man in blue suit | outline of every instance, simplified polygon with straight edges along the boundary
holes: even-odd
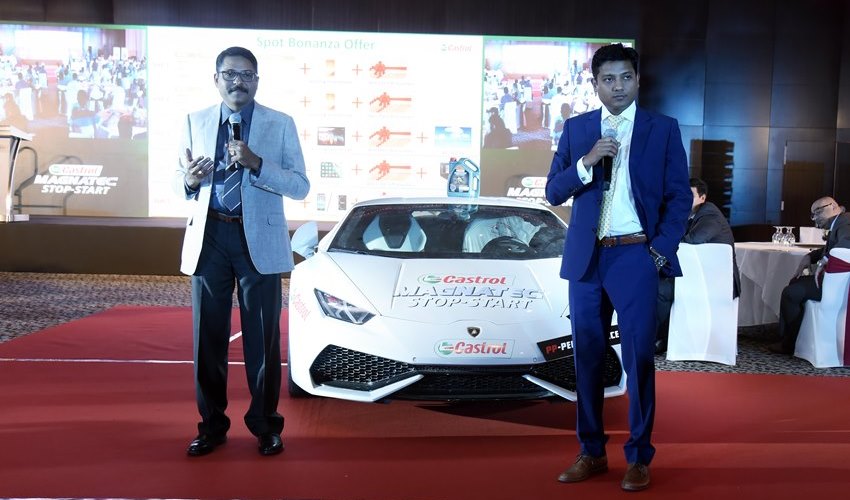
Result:
[[[196,395],[201,421],[198,425],[198,434],[186,450],[189,456],[206,455],[225,442],[231,421],[225,414],[227,403],[226,391],[232,298],[235,287],[239,304],[245,365],[251,396],[250,406],[244,418],[247,427],[257,437],[260,455],[274,455],[284,450],[281,436],[284,420],[277,410],[281,381],[280,318],[282,301],[281,274],[294,268],[282,198],[304,199],[310,189],[301,148],[293,119],[289,116],[256,103],[254,99],[258,86],[257,59],[248,49],[232,46],[220,53],[216,60],[215,84],[222,98],[220,104],[188,115],[183,127],[181,162],[174,179],[176,190],[192,204],[183,244],[181,272],[191,275]]]
[[[605,446],[608,439],[602,424],[604,355],[613,312],[617,311],[624,368],[627,375],[630,435],[624,446],[628,466],[620,487],[631,492],[649,487],[649,466],[655,451],[650,441],[655,411],[654,357],[656,320],[655,313],[659,276],[681,276],[675,253],[685,230],[692,201],[686,157],[677,120],[636,107],[635,101],[639,86],[639,56],[635,50],[617,43],[599,48],[592,58],[593,84],[604,107],[567,120],[547,178],[546,197],[553,206],[574,199],[560,275],[569,281],[570,318],[574,342],[577,383],[577,434],[581,449],[575,463],[557,478],[563,482],[578,482],[608,470]]]

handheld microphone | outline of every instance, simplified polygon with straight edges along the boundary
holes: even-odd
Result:
[[[603,190],[605,191],[609,190],[612,178],[613,162],[614,158],[609,156],[604,156],[602,159],[603,173],[604,171],[603,182]],[[611,128],[604,130],[602,136],[612,138],[616,140],[617,135],[617,131]]]
[[[237,113],[233,113],[228,117],[228,121],[230,125],[232,133],[232,140],[242,141],[241,129],[241,125],[242,121],[241,114]],[[233,162],[227,166],[227,170],[234,170],[242,166],[237,162]]]

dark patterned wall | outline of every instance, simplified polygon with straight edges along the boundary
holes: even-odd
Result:
[[[1,0],[0,19],[24,21],[224,27],[551,36],[593,36],[635,38],[643,58],[640,104],[678,118],[688,152],[693,141],[728,141],[734,144],[734,176],[730,212],[732,224],[781,223],[785,160],[790,147],[793,155],[816,150],[818,158],[798,158],[823,178],[823,192],[834,192],[841,202],[850,205],[850,145],[838,147],[838,173],[819,159],[835,147],[835,140],[850,141],[850,6],[845,0],[679,0],[539,1],[493,0],[489,1],[437,0],[414,2],[382,0],[242,1],[202,0],[73,0],[17,1]],[[786,199],[785,210],[808,210],[797,206],[789,207]]]

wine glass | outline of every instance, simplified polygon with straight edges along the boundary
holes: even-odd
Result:
[[[781,230],[780,241],[780,245],[784,246],[788,246],[790,244],[789,241],[788,227],[782,225]]]
[[[786,227],[787,231],[787,245],[789,246],[793,246],[797,241],[796,237],[793,231],[795,227],[791,226],[787,226],[789,227]]]
[[[773,244],[781,244],[782,236],[782,227],[780,226],[772,226],[775,228],[775,232],[772,236],[771,240]]]

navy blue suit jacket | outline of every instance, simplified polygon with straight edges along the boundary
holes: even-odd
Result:
[[[690,188],[687,161],[677,120],[669,117],[637,107],[630,149],[629,172],[636,211],[650,245],[669,260],[662,273],[667,276],[681,276],[681,271],[676,255],[679,243],[685,232],[693,198]],[[573,197],[572,209],[560,275],[565,279],[581,279],[588,269],[597,239],[597,229],[601,205],[603,169],[600,162],[592,168],[593,180],[585,186],[579,178],[576,165],[578,160],[590,151],[601,136],[601,108],[572,118],[566,122],[547,178],[546,199],[557,207]]]

